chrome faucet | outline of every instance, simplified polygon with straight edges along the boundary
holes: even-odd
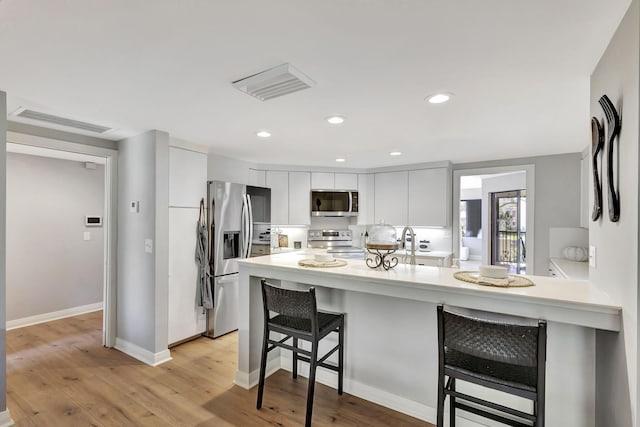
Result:
[[[406,244],[405,235],[407,231],[410,233],[411,241],[411,251],[410,260],[409,264],[414,265],[416,265],[415,252],[415,234],[411,226],[405,226],[401,234],[401,236],[402,248],[406,250]]]

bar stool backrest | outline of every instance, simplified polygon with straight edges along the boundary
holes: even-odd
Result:
[[[265,321],[269,318],[269,311],[274,312],[284,316],[311,321],[312,332],[317,332],[317,305],[315,293],[315,288],[311,288],[307,291],[301,291],[279,288],[269,284],[265,280],[261,280]]]
[[[539,327],[502,323],[469,317],[444,311],[444,330],[445,360],[446,364],[456,365],[456,361],[452,353],[458,352],[484,359],[520,366],[536,368],[538,364],[538,341]]]

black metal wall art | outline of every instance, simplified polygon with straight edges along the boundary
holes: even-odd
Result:
[[[620,213],[620,202],[618,190],[614,179],[618,177],[618,162],[615,162],[616,168],[614,171],[614,147],[615,139],[619,136],[621,125],[620,117],[613,104],[606,94],[598,100],[605,113],[607,121],[607,157],[608,205],[609,217],[612,222],[618,222]]]
[[[604,145],[604,130],[602,125],[596,117],[592,117],[591,121],[592,139],[592,161],[593,169],[594,191],[594,202],[592,214],[592,220],[597,221],[601,215],[602,211],[602,189],[600,176],[600,172],[598,168],[598,160],[599,154]]]

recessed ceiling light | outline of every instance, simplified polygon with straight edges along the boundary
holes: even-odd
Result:
[[[426,100],[427,99],[429,103],[436,104],[444,103],[450,100],[453,95],[454,94],[448,93],[436,93],[438,94],[434,94],[427,96]]]
[[[264,130],[256,132],[256,135],[261,138],[267,138],[271,137],[271,133],[265,130]]]
[[[402,155],[402,152],[398,151],[393,151],[389,153],[389,155],[394,156],[398,156]]]
[[[336,125],[338,124],[342,124],[343,123],[345,119],[344,116],[334,115],[335,116],[331,116],[326,119],[328,123]]]
[[[344,162],[347,160],[344,158],[336,158],[335,161],[338,162]]]

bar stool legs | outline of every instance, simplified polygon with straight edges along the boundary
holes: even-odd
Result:
[[[263,396],[265,380],[266,372],[266,367],[268,348],[268,340],[264,339],[263,342],[261,355],[260,372],[258,391],[257,401],[256,408],[260,409],[262,405]],[[264,332],[266,334],[268,334],[267,326],[265,323]]]
[[[303,361],[309,363],[309,371],[305,426],[311,426],[317,366],[332,370],[338,373],[338,393],[343,394],[344,324],[345,314],[318,311],[314,288],[304,291],[290,290],[270,285],[264,279],[261,281],[263,300],[264,327],[257,400],[256,408],[260,409],[262,405],[266,372],[267,356],[270,351],[276,348],[283,348],[292,352],[292,377],[297,379],[298,371],[298,362]],[[338,344],[319,358],[319,341],[332,333],[338,333]],[[338,365],[325,361],[337,351],[338,353]],[[310,351],[299,347],[300,340],[310,342]],[[270,338],[270,332],[281,334],[278,338]],[[292,339],[292,346],[287,343],[288,339]]]
[[[455,427],[456,422],[455,417],[455,410],[456,406],[455,405],[456,403],[454,394],[449,396],[450,414],[450,424],[449,422],[450,427]],[[455,378],[450,378],[450,390],[454,392],[455,392]]]
[[[339,367],[338,374],[338,391],[339,395],[343,395],[343,387],[344,365],[344,325],[339,328],[339,338],[338,363]]]
[[[294,379],[297,378],[298,370],[298,355],[297,351],[293,351],[292,360],[292,376]],[[298,347],[298,339],[294,337],[293,338],[293,347],[297,349]]]

